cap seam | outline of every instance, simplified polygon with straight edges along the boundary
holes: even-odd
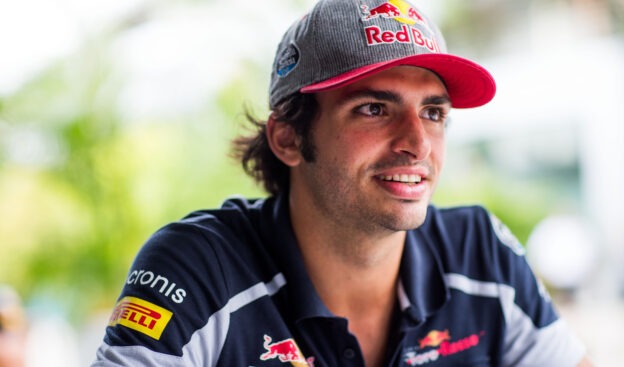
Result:
[[[311,75],[311,80],[306,82],[308,84],[312,83],[313,80],[317,80],[320,76],[320,71],[322,66],[318,57],[319,52],[318,51],[318,47],[317,43],[318,37],[318,31],[319,27],[317,27],[317,22],[319,18],[318,13],[319,12],[315,12],[312,19],[311,18],[310,26],[313,26],[312,35],[313,35],[314,49],[315,52],[312,53],[312,57],[314,64],[314,75]],[[297,89],[298,93],[305,85],[300,84]],[[317,5],[320,7],[325,6],[325,2],[322,2]]]

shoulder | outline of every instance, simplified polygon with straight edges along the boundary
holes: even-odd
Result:
[[[202,233],[205,231],[212,233],[225,233],[230,232],[237,234],[254,229],[254,224],[258,223],[258,219],[262,214],[262,208],[265,204],[265,200],[250,200],[240,197],[235,197],[225,200],[219,209],[200,210],[192,212],[185,217],[178,221],[170,224],[166,227],[182,227]]]
[[[138,357],[153,358],[153,351],[163,355],[182,356],[188,348],[195,350],[196,345],[192,343],[192,336],[198,333],[206,333],[218,339],[220,330],[227,330],[228,308],[241,292],[272,280],[276,273],[276,268],[257,233],[257,204],[240,199],[226,202],[220,209],[193,212],[181,220],[166,225],[151,236],[139,251],[131,267],[109,325],[105,339],[107,354],[122,353],[118,347],[145,345],[150,351],[141,349]],[[257,203],[259,209],[263,203]],[[143,312],[145,317],[138,315]]]
[[[490,213],[483,207],[478,205],[446,207],[438,207],[434,205],[429,205],[427,217],[424,225],[435,226],[439,226],[443,229],[465,229],[468,227],[473,227],[476,225],[487,224]]]
[[[195,278],[199,280],[208,280],[207,275],[212,275],[212,282],[220,278],[227,282],[238,279],[241,272],[233,270],[243,268],[254,269],[257,264],[271,264],[259,232],[261,209],[265,201],[250,201],[240,198],[226,200],[220,209],[195,211],[178,221],[166,225],[153,234],[146,242],[137,255],[133,269],[144,266],[159,267],[169,270],[180,268],[187,272],[194,270],[205,272],[203,276]]]
[[[164,261],[170,263],[178,263],[185,264],[194,263],[215,257],[215,252],[225,245],[234,246],[243,245],[242,235],[247,231],[252,230],[244,213],[226,209],[194,211],[182,219],[168,224],[159,229],[147,239],[137,255],[135,262],[148,262],[153,265],[155,261]]]
[[[148,240],[139,254],[146,250],[164,251],[168,252],[177,251],[191,251],[191,254],[197,252],[214,251],[224,245],[229,247],[248,246],[258,231],[258,217],[262,215],[260,209],[264,201],[251,201],[241,198],[227,199],[220,208],[216,209],[194,211],[177,221],[168,224],[156,231]]]
[[[582,354],[583,349],[558,318],[547,291],[535,276],[526,260],[523,247],[508,228],[494,215],[481,206],[442,208],[431,207],[427,219],[423,225],[423,235],[429,248],[439,257],[447,286],[454,292],[450,300],[464,307],[466,303],[458,302],[469,298],[473,301],[485,299],[498,300],[499,311],[492,310],[488,317],[489,321],[500,311],[504,334],[502,348],[504,365],[558,366],[571,365],[567,361]]]
[[[525,263],[524,248],[508,228],[490,212],[480,205],[443,208],[431,206],[424,224],[418,230],[430,249],[437,254],[445,272],[465,275],[473,279],[510,284],[521,273],[530,275],[530,270]]]
[[[482,206],[476,205],[464,206],[441,208],[434,206],[430,206],[426,221],[423,226],[423,230],[432,234],[437,232],[437,235],[447,239],[456,244],[460,243],[464,246],[482,246],[485,244],[490,244],[496,246],[503,246],[503,250],[508,250],[519,256],[523,256],[525,252],[524,248],[508,227],[495,215]]]
[[[214,312],[224,305],[233,295],[252,284],[274,276],[276,269],[254,223],[255,210],[252,203],[241,201],[228,201],[219,209],[193,212],[181,220],[168,224],[157,231],[146,241],[137,254],[131,267],[121,295],[139,296],[162,305],[177,309],[188,306],[198,307],[209,313]]]
[[[427,221],[434,223],[442,223],[448,225],[469,225],[482,224],[489,225],[490,219],[492,215],[486,208],[480,205],[453,206],[449,207],[439,207],[431,204],[428,209]]]

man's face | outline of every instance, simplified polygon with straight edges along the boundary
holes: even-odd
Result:
[[[445,121],[450,108],[450,101],[443,83],[431,72],[417,67],[401,66],[383,71],[338,89],[316,93],[320,111],[317,119],[313,122],[311,136],[316,152],[313,162],[303,161],[292,170],[292,189],[310,198],[314,208],[326,218],[344,227],[372,233],[382,230],[397,231],[412,229],[421,225],[425,218],[428,204],[436,186],[444,158],[445,144]]]

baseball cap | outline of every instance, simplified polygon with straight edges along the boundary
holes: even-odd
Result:
[[[397,65],[410,65],[427,69],[437,74],[445,85],[454,108],[468,108],[481,106],[489,102],[495,95],[496,87],[494,79],[485,68],[470,60],[447,53],[444,39],[439,29],[427,16],[406,0],[319,0],[308,14],[297,21],[287,30],[278,46],[271,74],[269,105],[273,108],[291,94],[298,92],[311,93],[329,90],[343,86],[380,71]]]

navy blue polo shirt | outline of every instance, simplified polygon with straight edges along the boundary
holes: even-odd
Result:
[[[321,301],[307,274],[290,224],[287,201],[283,198],[250,201],[238,198],[226,201],[220,209],[196,212],[157,231],[138,253],[109,322],[105,337],[93,366],[239,366],[247,367],[290,366],[365,366],[357,339],[349,332],[347,319],[333,315]],[[466,207],[442,209],[430,205],[424,225],[407,233],[397,289],[397,305],[386,355],[387,366],[577,366],[585,350],[557,316],[548,296],[527,265],[522,248],[505,226],[481,207]]]

